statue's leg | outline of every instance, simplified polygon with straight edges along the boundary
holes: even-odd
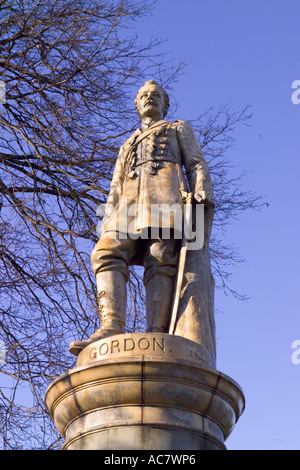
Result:
[[[172,239],[168,240],[158,239],[149,242],[147,251],[144,257],[144,266],[145,268],[144,281],[146,293],[146,307],[147,331],[167,332],[171,314],[174,292],[174,287],[179,253],[180,241]]]
[[[148,332],[167,332],[170,319],[172,304],[174,284],[174,277],[163,274],[155,274],[147,283],[145,287],[146,289],[146,307],[147,329]]]
[[[126,311],[127,292],[126,287],[126,279],[122,271],[112,270],[110,271],[98,272],[96,276],[98,296],[98,301],[101,327],[93,334],[99,337],[104,337],[116,334],[125,333]]]
[[[129,239],[121,240],[114,238],[110,238],[105,236],[99,240],[92,253],[92,264],[96,279],[97,285],[99,312],[101,326],[87,340],[79,341],[74,341],[70,344],[69,351],[77,356],[81,350],[93,342],[112,335],[125,333],[126,312],[127,292],[126,285],[128,277],[128,258],[130,254],[133,241]]]

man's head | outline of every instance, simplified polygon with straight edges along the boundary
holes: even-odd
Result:
[[[161,119],[165,117],[167,113],[169,106],[169,96],[165,91],[157,82],[153,80],[149,80],[141,87],[136,96],[135,101],[136,110],[142,119],[146,117],[150,117],[154,119]]]

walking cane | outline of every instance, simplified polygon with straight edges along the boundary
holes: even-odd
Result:
[[[179,303],[184,271],[186,259],[187,245],[188,241],[185,236],[185,231],[183,226],[182,242],[180,251],[175,290],[173,303],[169,330],[169,334],[174,335],[177,319]],[[192,206],[193,194],[188,192],[185,201],[185,206],[190,205],[188,208],[185,207],[185,212],[187,216],[184,215],[184,223],[188,224],[188,228],[192,222]]]

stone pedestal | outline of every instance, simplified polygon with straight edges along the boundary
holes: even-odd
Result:
[[[46,403],[58,429],[65,440],[63,448],[73,450],[207,450],[226,449],[224,442],[231,432],[244,409],[244,398],[242,390],[236,382],[214,368],[214,362],[207,350],[200,345],[181,337],[158,333],[134,333],[113,336],[94,343],[86,348],[79,354],[76,367],[57,378],[48,388],[46,395]]]

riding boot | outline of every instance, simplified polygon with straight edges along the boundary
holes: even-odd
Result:
[[[167,332],[171,313],[173,296],[174,282],[174,277],[161,274],[156,274],[150,278],[145,287],[146,289],[146,308],[147,332]]]
[[[100,272],[96,275],[98,298],[99,310],[101,326],[87,340],[79,341],[74,341],[70,344],[69,349],[72,354],[78,355],[80,351],[90,344],[103,338],[119,334],[125,333],[126,311],[127,292],[126,289],[126,277],[119,271],[113,270],[111,271]]]

